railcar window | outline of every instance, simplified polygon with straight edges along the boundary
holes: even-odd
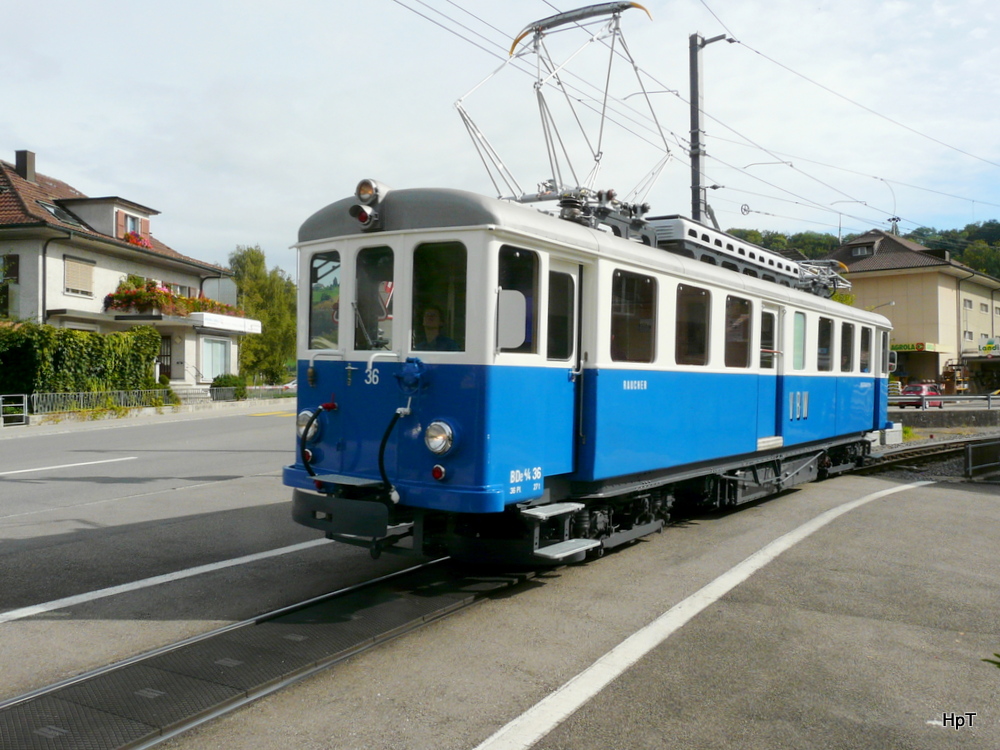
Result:
[[[860,360],[861,372],[866,373],[871,372],[872,346],[872,329],[865,327],[861,327],[861,349]]]
[[[751,304],[749,300],[727,295],[726,304],[725,354],[725,367],[733,367],[746,368],[751,366],[750,347],[752,329],[751,322]]]
[[[764,312],[761,318],[761,338],[760,367],[763,369],[772,369],[775,367],[776,345],[776,316],[774,313]]]
[[[677,287],[676,338],[675,357],[677,364],[688,365],[708,365],[710,321],[710,295],[707,290],[682,284]]]
[[[465,351],[467,254],[466,248],[458,242],[420,244],[414,252],[413,261],[412,340],[414,349],[422,351]]]
[[[502,289],[518,291],[524,296],[526,304],[525,335],[523,343],[514,348],[501,348],[502,351],[526,353],[537,353],[538,287],[538,255],[534,252],[503,245],[499,253],[499,283]]]
[[[854,346],[853,342],[854,338],[854,325],[845,323],[842,327],[841,332],[841,372],[851,372],[854,368]]]
[[[613,275],[611,321],[611,356],[613,361],[640,362],[652,362],[655,355],[656,281],[650,277],[616,269]]]
[[[392,326],[392,305],[394,256],[391,248],[382,246],[362,249],[358,254],[356,265],[356,288],[354,306],[355,340],[355,348],[359,350],[391,349],[393,337]]]
[[[340,255],[338,251],[323,252],[313,256],[310,268],[310,297],[309,348],[314,349],[338,349],[339,338],[340,268]]]
[[[804,370],[806,359],[806,317],[804,312],[796,312],[794,316],[793,370]]]
[[[574,348],[575,292],[573,276],[565,273],[549,272],[549,292],[547,358],[551,360],[567,360],[571,358]]]
[[[819,322],[817,346],[817,369],[820,371],[831,371],[833,368],[833,354],[832,350],[834,335],[834,323],[832,319],[820,317]]]
[[[884,375],[890,372],[890,355],[889,334],[886,332],[882,332],[881,337],[881,369],[879,374]]]

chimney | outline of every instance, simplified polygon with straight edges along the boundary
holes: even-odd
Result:
[[[32,183],[36,182],[35,165],[35,153],[27,150],[18,150],[16,153],[16,172],[24,179]]]

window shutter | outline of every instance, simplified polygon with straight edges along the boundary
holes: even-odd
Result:
[[[122,238],[125,236],[125,215],[123,211],[117,209],[116,214],[116,238]]]
[[[142,218],[144,219],[140,219],[140,233],[143,238],[149,240],[149,233],[150,223],[148,219]]]
[[[64,260],[65,270],[65,291],[78,294],[93,295],[93,265],[67,258]]]

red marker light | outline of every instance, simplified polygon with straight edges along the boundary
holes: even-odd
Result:
[[[435,465],[432,469],[431,474],[434,479],[440,481],[445,478],[446,472],[443,466],[439,465]]]
[[[367,227],[373,224],[377,217],[376,212],[371,208],[358,204],[351,206],[348,210],[349,215],[357,219],[363,226]]]

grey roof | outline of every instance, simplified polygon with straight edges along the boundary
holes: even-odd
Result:
[[[961,265],[951,261],[933,256],[926,247],[892,234],[879,230],[872,230],[852,240],[826,256],[826,259],[836,260],[846,265],[851,273],[869,271],[893,270],[935,266],[949,267]],[[870,245],[874,248],[874,254],[857,257],[853,255],[854,248]]]

